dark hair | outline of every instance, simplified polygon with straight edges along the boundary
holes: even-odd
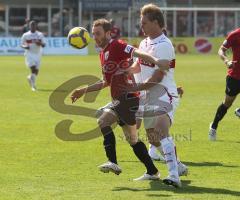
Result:
[[[98,19],[93,22],[93,27],[96,26],[102,26],[105,32],[110,31],[111,31],[112,27],[111,23],[107,19],[101,18],[103,19]]]
[[[165,36],[167,36],[167,32],[166,28],[163,28],[162,31],[163,32]]]
[[[163,28],[165,26],[165,22],[163,14],[159,7],[154,4],[148,4],[144,5],[141,9],[141,13],[142,17],[143,15],[145,16],[151,21],[157,20],[158,23],[161,28]]]
[[[29,23],[29,25],[33,25],[31,24],[37,25],[37,22],[35,20],[31,20]]]

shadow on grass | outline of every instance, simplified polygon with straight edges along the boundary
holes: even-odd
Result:
[[[164,184],[160,181],[153,181],[149,182],[150,186],[151,187],[147,189],[143,189],[124,187],[116,187],[111,191],[126,191],[139,192],[143,192],[160,191],[158,192],[165,191],[172,192],[178,194],[215,194],[228,195],[240,197],[240,191],[236,191],[220,188],[210,188],[194,186],[188,185],[192,182],[189,180],[183,180],[182,183],[182,188],[174,188],[170,186],[168,186]],[[163,196],[167,196],[169,195],[157,194],[147,194],[147,196],[159,196],[159,197]]]
[[[117,162],[122,162],[122,163],[126,162],[127,163],[140,163],[140,161],[136,160],[121,160]]]
[[[240,167],[240,166],[234,165],[228,165],[218,162],[194,162],[184,161],[180,161],[183,163],[188,166],[197,167],[219,167],[217,166],[221,167],[234,168]],[[123,162],[132,163],[136,163],[140,161],[137,160],[120,160],[119,162],[125,163]],[[154,162],[158,162],[164,164],[166,164],[162,161],[156,161]]]
[[[36,90],[39,92],[54,92],[52,91],[59,92],[65,92],[69,93],[72,91],[64,90],[60,90],[46,89],[42,89],[40,88]]]
[[[183,161],[180,161],[183,163],[187,165],[187,166],[200,167],[205,167],[203,166],[208,167],[217,167],[217,166],[221,167],[236,168],[240,166],[235,165],[228,165],[218,162],[191,162],[185,161],[187,162]]]

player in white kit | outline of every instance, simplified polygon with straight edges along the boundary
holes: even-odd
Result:
[[[162,71],[156,66],[150,63],[145,62],[139,58],[133,65],[131,71],[136,73],[135,78],[138,83],[135,88],[132,88],[128,91],[143,91],[141,100],[142,100],[139,111],[142,115],[149,142],[155,146],[159,147],[161,145],[168,168],[169,176],[162,181],[166,184],[180,187],[181,183],[178,172],[178,164],[176,154],[175,145],[172,138],[169,134],[169,130],[173,120],[174,113],[179,101],[177,89],[174,78],[175,56],[174,48],[170,40],[164,35],[163,30],[165,23],[163,15],[159,7],[152,4],[147,4],[141,10],[141,23],[143,31],[147,37],[140,44],[139,49],[152,55],[157,58],[170,61],[169,69],[166,71]],[[140,180],[146,180],[144,175],[138,179]]]
[[[41,60],[42,52],[42,48],[45,47],[45,40],[44,36],[41,32],[37,31],[37,25],[35,21],[31,21],[29,24],[30,28],[30,30],[22,35],[21,42],[21,47],[25,49],[25,54],[24,52],[26,66],[29,67],[29,68],[31,72],[27,77],[29,83],[33,92],[34,91],[36,90],[36,77],[38,74]]]

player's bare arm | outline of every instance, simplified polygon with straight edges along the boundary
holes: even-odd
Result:
[[[22,44],[21,47],[25,49],[29,49],[29,46],[24,44]]]
[[[39,39],[39,40],[36,41],[36,44],[39,46],[45,47],[45,43],[41,42],[43,41]]]
[[[162,71],[158,69],[159,70],[155,70],[155,71],[151,77],[144,83],[136,84],[135,86],[131,87],[127,87],[119,86],[121,87],[128,92],[133,92],[138,91],[147,90],[152,87],[156,85],[160,82],[161,82],[164,76],[165,72]]]
[[[97,82],[92,85],[82,88],[77,89],[72,93],[71,98],[73,104],[77,99],[78,99],[84,95],[86,93],[100,90],[106,87],[107,86],[107,82],[106,84],[105,80],[101,80]]]
[[[137,49],[135,49],[133,53],[133,56],[136,57],[142,58],[144,60],[148,62],[152,63],[156,65],[161,69],[159,70],[168,70],[170,67],[170,62],[169,60],[159,59],[156,58],[152,56],[151,55],[141,51]]]
[[[226,54],[227,50],[228,49],[223,46],[222,45],[219,49],[218,54],[223,61],[224,61],[225,65],[229,68],[233,68],[235,63],[237,63],[237,61],[235,61],[229,60]]]
[[[134,62],[127,70],[128,73],[131,74],[139,73],[141,70],[140,65],[136,62]]]

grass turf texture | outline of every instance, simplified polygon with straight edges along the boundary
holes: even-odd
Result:
[[[38,92],[32,92],[29,87],[26,78],[29,72],[24,65],[24,57],[1,57],[0,72],[1,98],[0,105],[1,111],[0,122],[0,198],[5,200],[12,199],[98,199],[114,200],[131,198],[139,200],[144,199],[240,199],[240,156],[239,121],[233,113],[235,108],[240,106],[238,98],[219,126],[217,142],[208,142],[208,127],[214,116],[217,107],[220,103],[224,96],[225,82],[225,69],[223,64],[217,56],[205,56],[199,55],[183,56],[177,55],[176,79],[178,84],[184,87],[185,92],[175,118],[175,123],[171,130],[176,139],[178,154],[183,162],[189,166],[190,176],[182,178],[183,189],[176,189],[166,186],[161,182],[133,182],[132,179],[142,175],[144,171],[143,165],[138,162],[127,142],[123,138],[120,128],[115,129],[117,141],[117,152],[119,163],[123,170],[122,174],[118,176],[111,174],[103,174],[97,170],[97,166],[106,161],[101,137],[84,142],[78,141],[63,141],[56,137],[54,130],[57,123],[65,119],[70,119],[74,121],[71,127],[71,131],[77,133],[87,131],[96,127],[96,122],[94,118],[61,114],[52,110],[49,105],[49,97],[53,90],[66,81],[78,75],[95,75],[100,77],[99,61],[97,56],[63,56],[59,57],[47,56],[43,57],[40,74],[37,80]],[[95,103],[88,103],[81,101],[77,102],[76,106],[83,105],[92,108],[98,108],[110,100],[108,88],[100,93]],[[165,164],[159,162],[155,162],[161,173],[163,179],[167,173]],[[140,132],[141,138],[145,139],[143,128]],[[68,98],[65,103],[71,104]]]

